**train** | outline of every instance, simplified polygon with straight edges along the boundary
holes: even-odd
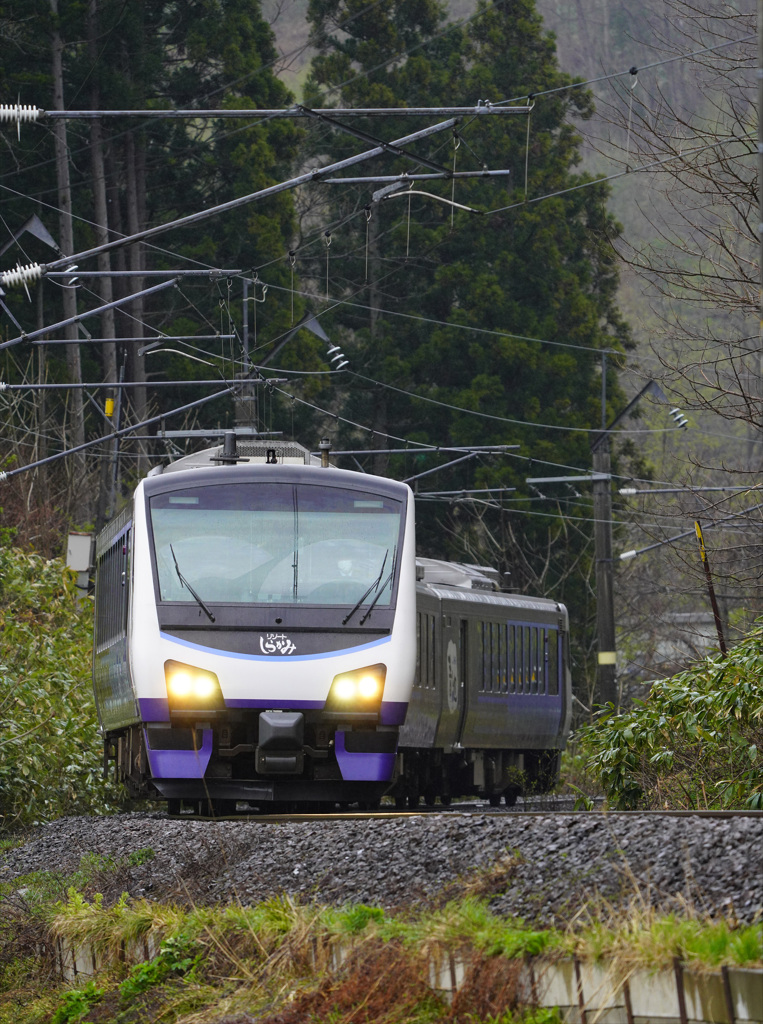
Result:
[[[300,445],[242,438],[228,431],[220,443],[152,469],[136,487],[130,501],[96,537],[93,687],[103,741],[104,773],[112,769],[131,797],[165,800],[170,813],[229,814],[250,810],[373,808],[387,795],[399,808],[472,795],[510,804],[523,789],[547,790],[554,784],[570,721],[567,611],[560,603],[501,592],[497,574],[487,568],[416,558],[415,497],[406,483],[331,466],[326,445],[318,458]]]

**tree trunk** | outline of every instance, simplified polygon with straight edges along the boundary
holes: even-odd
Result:
[[[145,151],[133,132],[128,132],[125,144],[127,196],[127,234],[138,233],[144,226]],[[142,342],[127,342],[129,379],[142,385],[146,382],[145,359],[139,352]],[[138,422],[148,418],[146,386],[139,386],[131,389],[131,399],[134,416]],[[133,319],[134,337],[143,336],[145,311],[143,299],[136,299],[130,305]],[[138,243],[129,247],[128,261],[130,270],[141,271],[145,269],[145,257],[142,245]],[[145,443],[138,441],[137,473],[140,477],[148,470],[148,464]],[[144,281],[143,277],[135,277],[131,279],[132,290],[136,292],[143,289]]]
[[[53,127],[58,194],[60,247],[65,255],[74,253],[73,225],[66,124],[65,119],[55,119]],[[75,524],[84,525],[90,517],[89,489],[86,485],[86,459],[84,451],[74,454],[70,468],[73,485],[71,489],[70,514]],[[64,110],[63,77],[63,43],[58,25],[58,0],[50,0],[50,7],[53,18],[51,49],[53,84],[53,109]],[[75,447],[84,444],[85,438],[83,395],[81,388],[74,387],[70,397],[71,423],[70,446]],[[67,366],[70,383],[82,384],[79,344],[67,344]],[[77,315],[76,289],[65,285],[62,289],[64,319]],[[66,339],[74,341],[78,338],[77,324],[70,324],[64,330]]]
[[[368,223],[368,288],[370,351],[376,353],[378,345],[378,316],[379,300],[378,275],[379,266],[378,255],[378,219],[379,213],[377,207]],[[387,436],[388,420],[387,393],[386,389],[377,387],[373,393],[373,433],[371,443],[372,449],[385,449],[389,447],[389,441]],[[373,458],[373,472],[377,475],[384,476],[388,472],[389,456],[380,452]]]
[[[108,210],[102,124],[101,119],[92,119],[90,126],[92,186],[94,203],[95,237],[96,245],[103,245],[109,241]],[[100,528],[109,516],[114,514],[115,496],[110,461],[104,458],[101,462],[96,520],[96,529]],[[91,65],[95,67],[98,57],[98,0],[89,0],[88,19],[88,48]],[[109,382],[117,381],[117,362],[116,341],[104,342],[101,351],[103,380]],[[115,340],[116,334],[114,309],[104,311],[101,317],[101,337]],[[111,277],[98,278],[99,296],[104,304],[110,303],[114,297]],[[99,110],[101,106],[97,74],[92,76],[91,109]],[[109,251],[98,254],[98,270],[108,274],[111,270],[111,259]],[[102,398],[116,398],[114,391],[102,392]]]

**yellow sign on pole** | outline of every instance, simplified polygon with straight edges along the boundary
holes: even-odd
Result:
[[[702,530],[699,522],[695,520],[695,532],[699,543],[700,553],[704,569],[708,591],[714,616],[715,622],[721,653],[725,656],[727,651],[720,614],[715,593],[711,572],[704,541]]]

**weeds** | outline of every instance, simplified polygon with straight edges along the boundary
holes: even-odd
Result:
[[[687,905],[681,914],[659,915],[638,892],[627,915],[600,903],[564,931],[534,929],[515,919],[497,918],[484,895],[455,899],[436,907],[396,915],[364,904],[330,907],[299,903],[285,895],[254,906],[181,908],[123,896],[110,906],[100,893],[87,896],[71,885],[64,899],[34,910],[16,906],[16,925],[34,922],[25,945],[10,940],[15,931],[9,916],[0,937],[0,1024],[137,1024],[145,1020],[211,1020],[224,1011],[231,1023],[256,1018],[266,1024],[307,1024],[332,1021],[336,1024],[476,1024],[560,1024],[553,1011],[535,1008],[524,963],[529,956],[553,959],[574,954],[584,961],[611,961],[614,972],[626,977],[636,968],[670,967],[675,956],[694,969],[763,963],[763,927],[738,927],[733,919],[709,921]],[[97,972],[68,987],[53,979],[55,941],[69,949],[85,947],[94,951]],[[432,985],[431,964],[444,976],[456,961],[466,969],[466,976],[450,1006]],[[36,893],[58,894],[62,880],[46,879]],[[89,860],[80,868],[85,878],[104,868],[104,862]]]
[[[51,1024],[74,1024],[82,1019],[89,1009],[96,1003],[100,1001],[103,995],[103,989],[96,987],[95,983],[90,980],[84,987],[71,990],[65,993],[58,1008],[51,1018]]]
[[[181,934],[163,941],[156,957],[152,960],[135,965],[128,976],[119,986],[120,1002],[127,1004],[133,1001],[137,995],[164,981],[169,977],[186,975],[198,965],[201,957],[198,947],[185,935]]]

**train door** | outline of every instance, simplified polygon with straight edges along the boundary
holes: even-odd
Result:
[[[467,682],[468,678],[469,654],[469,625],[468,620],[461,618],[457,620],[458,626],[458,653],[457,657],[458,675],[458,724],[456,734],[458,743],[460,743],[463,735],[463,728],[467,710],[468,692]]]

